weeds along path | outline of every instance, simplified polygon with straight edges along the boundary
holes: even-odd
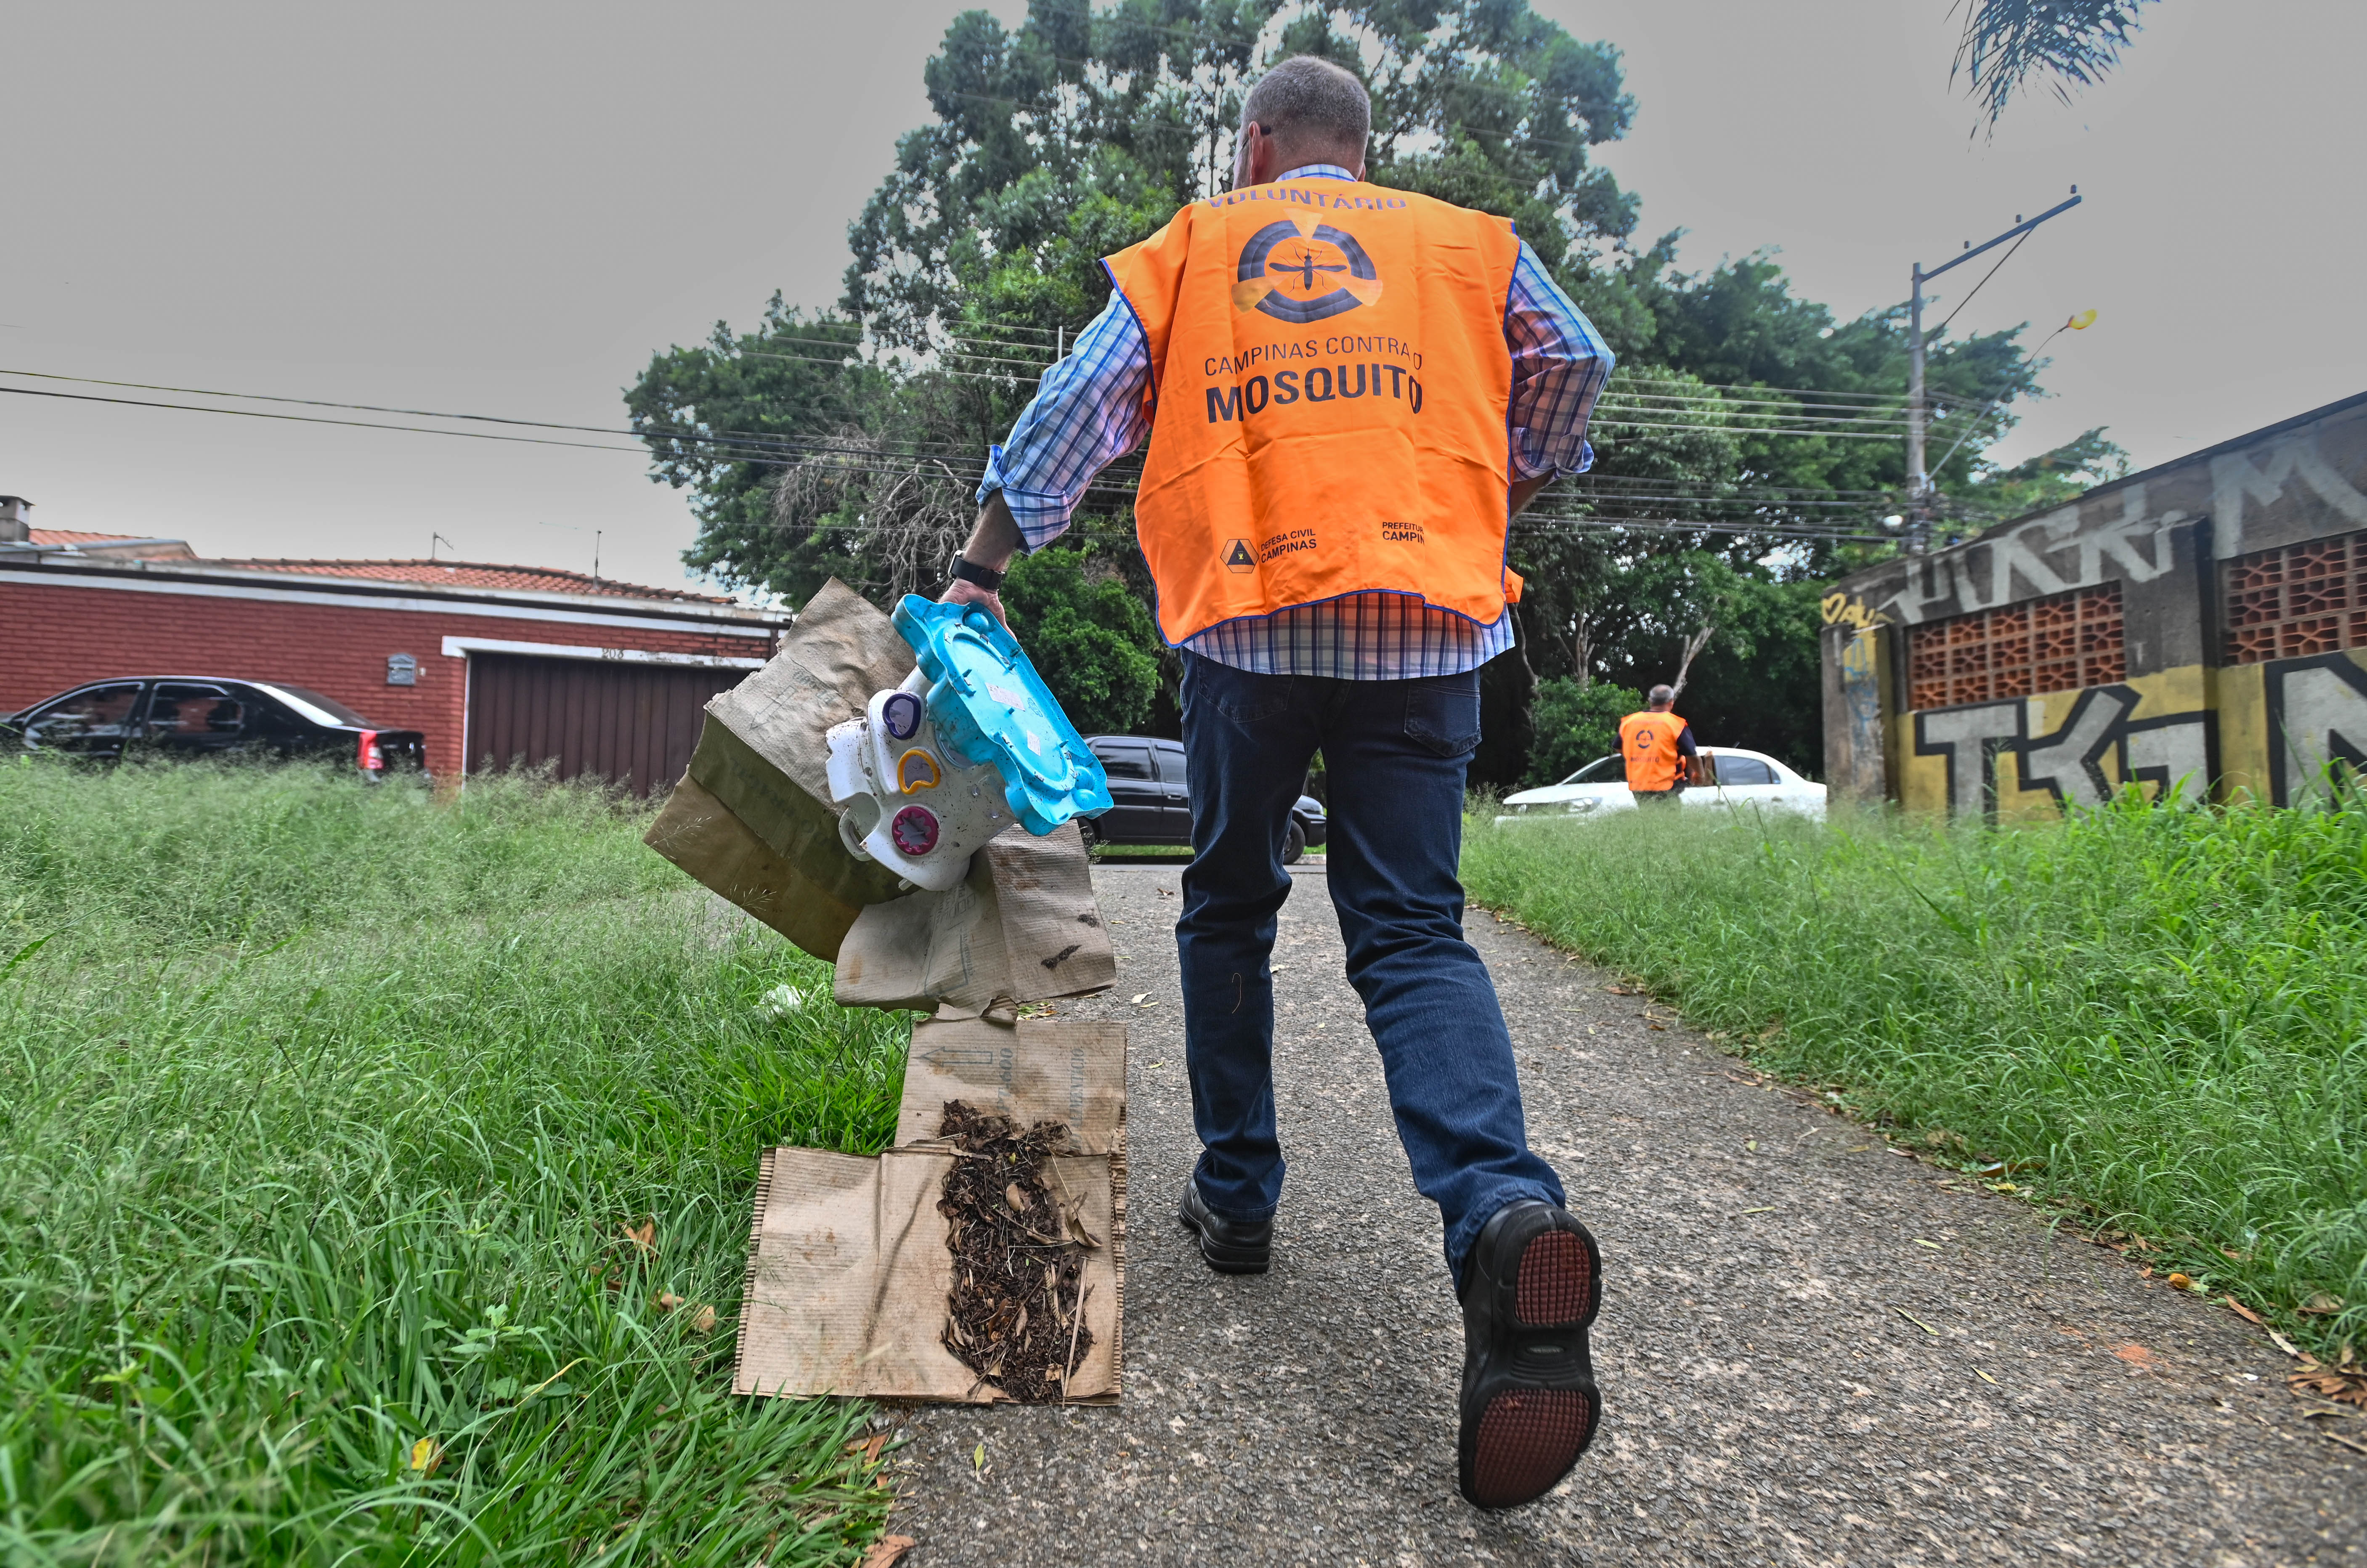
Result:
[[[592,790],[477,778],[456,802],[302,768],[74,770],[0,763],[0,1562],[41,1565],[652,1562],[844,1568],[874,1534],[887,1501],[866,1451],[846,1448],[867,1409],[844,1402],[736,1401],[725,1391],[758,1151],[784,1142],[875,1151],[892,1135],[906,1034],[903,1019],[827,1007],[829,971],[746,920],[728,921],[639,842],[644,816]]]
[[[1116,991],[1065,1011],[1131,1024],[1125,1399],[1113,1410],[920,1408],[904,1413],[893,1530],[918,1538],[912,1568],[1103,1562],[1364,1564],[1523,1563],[2196,1563],[2225,1567],[2367,1561],[2367,1459],[2323,1437],[2281,1384],[2287,1360],[2225,1311],[2172,1292],[2111,1252],[2053,1233],[2033,1210],[1887,1151],[1877,1138],[1750,1075],[1640,997],[1482,913],[1467,924],[1496,977],[1522,1062],[1532,1141],[1554,1161],[1605,1251],[1608,1294],[1595,1345],[1606,1403],[1602,1437],[1557,1495],[1492,1517],[1468,1508],[1454,1494],[1452,1403],[1462,1345],[1433,1210],[1411,1191],[1319,869],[1304,867],[1280,921],[1276,1091],[1289,1174],[1271,1275],[1226,1279],[1205,1269],[1172,1214],[1195,1155],[1172,941],[1179,867],[1104,866],[1095,881],[1124,960]],[[2329,1424],[2359,1439],[2366,1419]]]

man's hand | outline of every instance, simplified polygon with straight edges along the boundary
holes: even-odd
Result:
[[[1008,622],[998,592],[985,589],[975,584],[957,579],[949,584],[938,602],[982,606],[1007,628]]]
[[[1000,574],[1025,542],[1001,493],[991,495],[981,509],[971,536],[961,552],[962,560]],[[1007,628],[1008,623],[998,592],[961,579],[950,581],[938,602],[981,606]]]

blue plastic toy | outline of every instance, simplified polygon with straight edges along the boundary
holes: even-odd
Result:
[[[1042,837],[1073,818],[1098,816],[1113,805],[1105,772],[1005,625],[980,607],[932,602],[913,594],[897,604],[892,623],[912,646],[928,685],[926,710],[942,744],[959,752],[970,766],[990,762],[1001,775],[1013,817],[1031,834]]]

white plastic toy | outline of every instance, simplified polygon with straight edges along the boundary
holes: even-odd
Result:
[[[1015,821],[1004,800],[1004,782],[992,764],[969,765],[940,742],[922,698],[930,682],[918,669],[899,688],[874,694],[864,719],[846,722],[829,730],[828,779],[833,801],[847,807],[838,824],[843,843],[857,858],[876,860],[921,888],[944,892],[962,881],[974,851]]]
[[[1104,772],[1007,629],[982,609],[907,597],[894,612],[894,622],[914,649],[919,666],[897,688],[874,694],[863,718],[830,729],[827,778],[833,802],[843,806],[839,833],[851,855],[887,866],[916,887],[945,892],[962,882],[976,849],[1016,823],[1040,837],[1074,817],[1098,815],[1112,805]]]

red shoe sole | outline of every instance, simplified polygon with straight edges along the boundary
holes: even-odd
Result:
[[[1597,1400],[1588,1392],[1571,1390],[1516,1390],[1501,1393],[1489,1402],[1481,1419],[1472,1466],[1473,1499],[1480,1507],[1511,1507],[1546,1494],[1569,1471],[1591,1437],[1598,1413]]]
[[[1591,1439],[1599,1418],[1599,1399],[1591,1389],[1514,1388],[1496,1393],[1482,1411],[1472,1455],[1470,1499],[1482,1507],[1508,1507],[1530,1501],[1549,1491],[1568,1472]],[[1560,1229],[1538,1234],[1523,1247],[1513,1282],[1514,1315],[1520,1327],[1533,1329],[1575,1326],[1591,1320],[1596,1307],[1598,1281],[1591,1251],[1579,1235]]]
[[[1516,1278],[1515,1309],[1518,1321],[1523,1327],[1549,1327],[1576,1323],[1591,1316],[1594,1283],[1591,1258],[1579,1236],[1566,1231],[1551,1231],[1536,1236],[1523,1250]]]

